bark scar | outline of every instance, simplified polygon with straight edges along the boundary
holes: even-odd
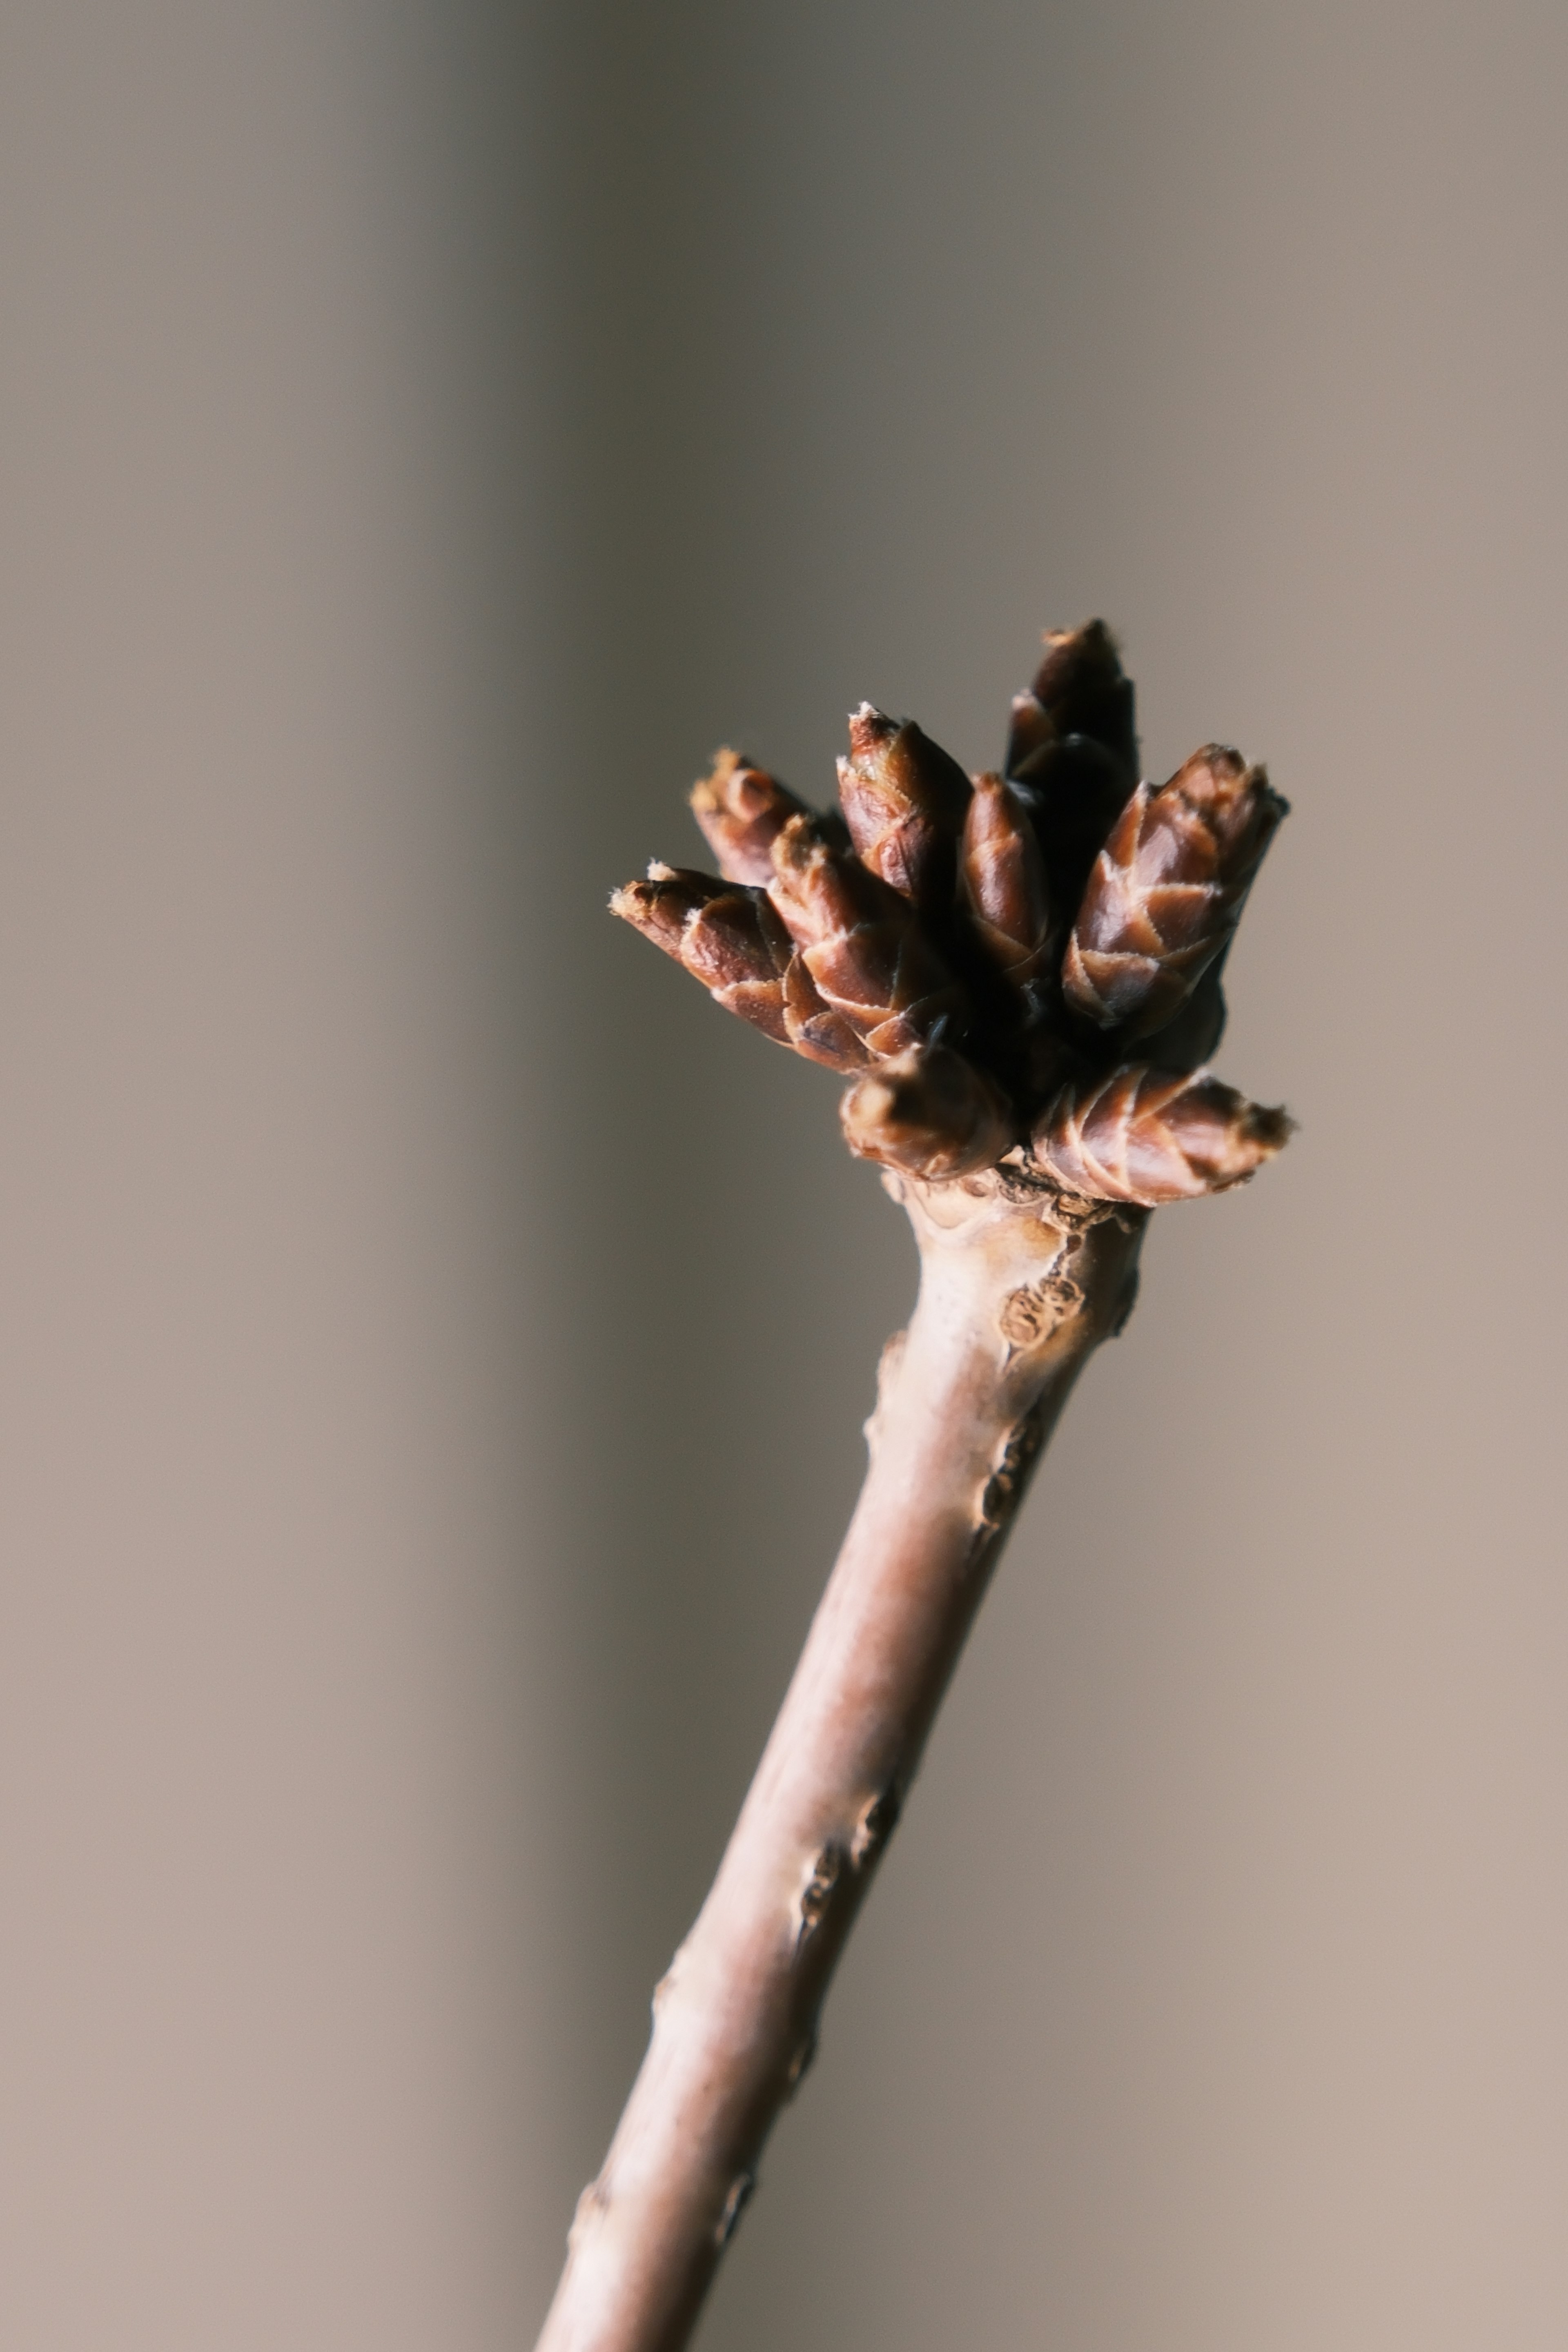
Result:
[[[1031,1407],[1015,1425],[982,1492],[970,1549],[970,1564],[973,1564],[1005,1530],[1017,1507],[1025,1483],[1044,1443],[1045,1424],[1043,1406],[1039,1404]]]
[[[815,2060],[818,2045],[817,2028],[814,2024],[792,2056],[787,2069],[785,2082],[785,2097],[792,2099]]]
[[[721,2250],[727,2244],[737,2225],[742,2211],[753,2194],[757,2186],[755,2176],[748,2171],[742,2171],[731,2185],[714,2232],[715,2242]]]
[[[829,1842],[816,1857],[811,1874],[799,1899],[795,1948],[797,1954],[826,1916],[847,1858],[842,1846]]]
[[[1055,1270],[1035,1284],[1019,1286],[1006,1295],[999,1315],[999,1325],[1011,1354],[1039,1342],[1081,1307],[1084,1294],[1079,1285],[1066,1271]]]
[[[868,1805],[862,1814],[850,1846],[850,1860],[858,1870],[878,1857],[897,1825],[901,1811],[901,1801],[896,1786],[889,1785]]]

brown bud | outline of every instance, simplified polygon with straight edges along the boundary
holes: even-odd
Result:
[[[1064,990],[1072,1008],[1101,1027],[1124,1026],[1134,1035],[1150,1034],[1173,1019],[1234,932],[1248,887],[1286,808],[1260,768],[1248,769],[1238,753],[1211,744],[1196,753],[1158,791],[1141,783],[1094,865],[1064,961]]]
[[[684,930],[681,959],[687,970],[703,982],[717,1001],[781,1043],[791,1042],[782,985],[794,954],[792,940],[763,890],[736,887],[692,913]]]
[[[912,721],[897,721],[865,703],[849,719],[850,755],[838,762],[840,801],[856,851],[872,872],[917,906],[947,904],[970,789],[964,772]]]
[[[1094,859],[1139,779],[1133,688],[1122,671],[1115,640],[1103,622],[1093,621],[1076,631],[1049,633],[1047,652],[1032,689],[1014,701],[1006,773],[1023,790],[1043,849],[1054,904],[1066,914],[1078,907]]]
[[[1062,1088],[1033,1133],[1034,1157],[1066,1188],[1091,1197],[1150,1207],[1227,1188],[1248,1178],[1286,1142],[1293,1124],[1282,1109],[1256,1106],[1216,1079],[1129,1066],[1105,1078]]]
[[[771,846],[789,817],[805,812],[806,804],[779,782],[728,747],[717,752],[712,772],[693,786],[690,796],[691,809],[725,878],[764,887],[772,878]]]
[[[682,943],[686,922],[699,908],[727,895],[733,887],[716,877],[653,861],[648,867],[647,880],[632,882],[611,895],[610,911],[630,923],[676,961],[682,961]]]
[[[994,1083],[954,1050],[940,1044],[913,1048],[866,1073],[844,1097],[839,1110],[846,1137],[853,1152],[932,1181],[942,1181],[993,1166],[1013,1144],[1010,1108]]]
[[[774,877],[770,894],[826,1005],[847,1021],[878,1057],[894,1055],[927,1038],[939,1022],[963,1011],[962,993],[903,898],[829,837],[818,820],[797,816],[787,824],[773,845]]]
[[[785,1013],[784,980],[794,955],[793,942],[767,895],[695,872],[654,863],[646,881],[632,883],[613,896],[610,908],[681,963],[724,1006],[782,1044],[793,1043]]]
[[[961,873],[963,898],[988,956],[1021,992],[1038,977],[1044,966],[1050,917],[1043,857],[1026,810],[1017,793],[999,776],[989,774],[976,778],[965,819]]]
[[[1028,776],[1036,755],[1072,737],[1083,737],[1103,748],[1125,779],[1124,793],[1136,782],[1139,765],[1133,685],[1123,671],[1115,637],[1102,620],[1095,619],[1075,630],[1047,632],[1045,656],[1029,692],[1015,698],[1007,765],[1009,776]]]

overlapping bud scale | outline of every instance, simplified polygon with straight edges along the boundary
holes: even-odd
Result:
[[[1103,622],[1051,635],[1031,690],[1015,700],[1005,772],[970,779],[917,727],[865,705],[850,718],[850,755],[838,763],[843,816],[817,814],[763,769],[728,751],[692,792],[692,807],[722,875],[658,866],[614,898],[612,907],[692,972],[726,1008],[810,1058],[858,1077],[841,1107],[846,1138],[858,1154],[934,1183],[972,1175],[1006,1157],[1070,1192],[1144,1209],[1240,1183],[1284,1144],[1290,1121],[1246,1101],[1203,1068],[1225,1022],[1219,971],[1247,890],[1285,807],[1260,771],[1222,746],[1205,746],[1158,790],[1138,781],[1133,690]]]
[[[962,993],[942,958],[906,903],[894,889],[832,840],[816,818],[793,818],[773,844],[773,880],[769,893],[821,995],[878,1056],[891,1056],[928,1038],[942,1022],[958,1019],[963,1009]]]
[[[1072,1009],[1101,1028],[1120,1028],[1133,1036],[1150,1035],[1175,1017],[1205,971],[1229,942],[1253,877],[1286,808],[1260,768],[1251,768],[1227,746],[1209,745],[1192,756],[1168,782],[1157,790],[1140,782],[1096,859],[1066,951],[1063,989]]]
[[[942,908],[951,898],[958,842],[963,833],[971,787],[963,771],[911,720],[897,720],[864,703],[849,720],[850,754],[837,762],[840,802],[854,848],[863,865],[917,908]]]
[[[718,1002],[773,1038],[826,1066],[848,1073],[865,1066],[869,1057],[854,1031],[833,1013],[816,990],[779,913],[763,890],[655,862],[646,881],[631,883],[611,898],[612,910],[644,933],[704,984]]]
[[[1224,1189],[1244,1181],[1285,1145],[1292,1124],[1282,1109],[1258,1107],[1213,1076],[1173,1074],[1142,1066],[1122,1066],[1105,1076],[1062,1088],[1035,1129],[1031,1143],[1035,1160],[1071,1192],[1149,1208]]]
[[[1026,806],[1016,790],[996,774],[976,778],[964,821],[961,877],[963,901],[980,944],[989,958],[1020,993],[1026,993],[1044,973],[1048,955],[1051,914],[1043,855]]]
[[[794,950],[787,932],[763,893],[689,869],[679,869],[654,862],[646,880],[629,884],[612,897],[612,910],[632,924],[699,979],[721,1003],[782,1044],[789,1042],[784,1011],[783,977]]]

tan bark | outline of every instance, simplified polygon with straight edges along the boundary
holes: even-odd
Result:
[[[921,1253],[921,1293],[910,1326],[884,1352],[866,1484],[799,1664],[706,1904],[655,1995],[653,2038],[602,2170],[580,2200],[566,2267],[538,2352],[676,2352],[687,2341],[724,2246],[752,2189],[767,2132],[809,2063],[826,1987],[917,1769],[924,1741],[1032,1468],[1088,1353],[1123,1322],[1131,1302],[1144,1213],[1068,1195],[1014,1165],[936,1186],[891,1174],[884,1181],[910,1213]]]

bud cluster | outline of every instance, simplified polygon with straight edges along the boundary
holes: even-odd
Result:
[[[915,725],[863,705],[849,719],[850,752],[838,764],[841,813],[820,814],[741,754],[726,750],[690,795],[694,814],[721,870],[718,877],[657,864],[610,903],[733,1011],[778,1042],[856,1079],[842,1107],[846,1136],[856,1153],[935,1182],[973,1174],[1008,1158],[1081,1196],[1148,1207],[1238,1183],[1281,1147],[1290,1129],[1284,1113],[1253,1106],[1203,1069],[1225,1024],[1219,972],[1247,891],[1287,805],[1233,750],[1206,745],[1158,789],[1139,780],[1133,692],[1110,630],[1100,621],[1050,636],[1031,689],[1015,699],[1005,772],[971,778]]]

